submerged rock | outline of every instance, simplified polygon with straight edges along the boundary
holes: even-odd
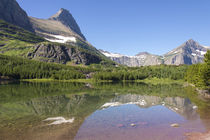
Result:
[[[180,127],[180,125],[176,123],[172,124],[171,123],[171,127]]]
[[[137,125],[133,123],[129,125],[131,125],[133,127]]]

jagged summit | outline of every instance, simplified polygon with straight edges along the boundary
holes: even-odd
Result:
[[[73,31],[78,34],[85,40],[86,40],[83,34],[82,34],[80,29],[77,23],[71,13],[67,10],[63,8],[61,8],[57,13],[49,18],[49,20],[54,20],[59,21],[63,24],[68,27]]]
[[[45,38],[50,41],[55,42],[63,43],[70,42],[76,42],[77,38],[79,40],[86,41],[86,39],[82,33],[79,27],[71,13],[67,10],[63,8],[61,8],[56,14],[47,19],[41,19],[30,17],[30,20],[37,34]]]
[[[185,42],[197,42],[191,38],[192,39],[190,39]]]
[[[72,15],[71,14],[67,9],[61,8],[57,13],[49,18],[49,19],[53,20],[54,19],[55,20],[59,18],[60,17],[62,17],[62,15],[68,14]]]
[[[200,44],[192,39],[190,39],[188,40],[182,45],[183,47],[186,46],[198,46]]]

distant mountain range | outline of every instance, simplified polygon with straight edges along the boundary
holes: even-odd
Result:
[[[112,53],[102,50],[100,50],[104,55],[108,57],[112,60],[120,64],[133,67],[140,66],[157,65],[161,64],[174,65],[189,64],[187,65],[199,63],[203,62],[204,55],[210,47],[203,46],[191,39],[190,39],[180,46],[173,50],[161,56],[148,53],[149,52],[142,52],[134,56],[129,56],[116,53]]]
[[[157,65],[162,64],[162,60],[160,56],[155,55],[147,53],[148,52],[143,52],[138,54],[134,56],[123,55],[121,54],[115,53],[111,53],[107,51],[100,50],[104,55],[108,57],[112,60],[120,64],[132,67],[141,66],[153,65]]]

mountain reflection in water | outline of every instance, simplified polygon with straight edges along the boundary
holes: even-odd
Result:
[[[148,139],[174,139],[184,139],[185,132],[192,132],[196,131],[203,132],[210,130],[210,117],[209,102],[200,100],[194,92],[193,88],[184,88],[179,85],[149,85],[137,83],[123,83],[95,84],[88,88],[85,84],[67,83],[16,83],[18,84],[0,85],[0,137],[4,140],[16,140],[18,139],[25,140],[29,139],[34,140],[69,140],[97,139],[103,140],[108,139],[137,139],[141,138]],[[174,128],[170,126],[173,123],[181,124],[179,128]],[[60,120],[56,120],[63,123],[53,123],[55,118]],[[43,121],[47,119],[49,121]]]

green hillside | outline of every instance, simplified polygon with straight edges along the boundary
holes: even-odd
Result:
[[[41,37],[34,35],[34,34],[19,27],[8,23],[2,20],[0,20],[0,36],[1,40],[5,40],[4,41],[9,39],[10,40],[18,40],[30,43],[37,43],[45,41],[45,39]]]
[[[110,65],[114,64],[113,62],[100,53],[97,49],[83,41],[79,40],[74,44],[70,44],[52,43],[45,40],[45,39],[34,34],[21,28],[14,25],[8,23],[2,20],[0,20],[0,53],[11,56],[21,56],[26,58],[35,59],[40,61],[51,62],[66,64],[69,62],[77,64],[81,64],[88,65],[93,63],[100,64],[106,64]],[[45,52],[38,50],[35,55],[34,57],[30,56],[28,56],[28,54],[34,52],[41,43],[42,46],[41,50],[42,49],[48,50],[49,44],[54,47],[52,47],[49,51],[55,50],[53,54],[49,56],[49,52],[45,51]],[[57,49],[62,50],[66,57],[60,56],[54,56],[60,53],[56,52],[55,47],[57,47]],[[69,56],[65,50],[72,50],[71,56]],[[57,61],[56,58],[62,59],[62,61]],[[93,58],[92,61],[88,59]],[[95,57],[97,61],[94,60]],[[61,48],[63,49],[59,49],[59,47]],[[77,61],[80,60],[82,61]]]

